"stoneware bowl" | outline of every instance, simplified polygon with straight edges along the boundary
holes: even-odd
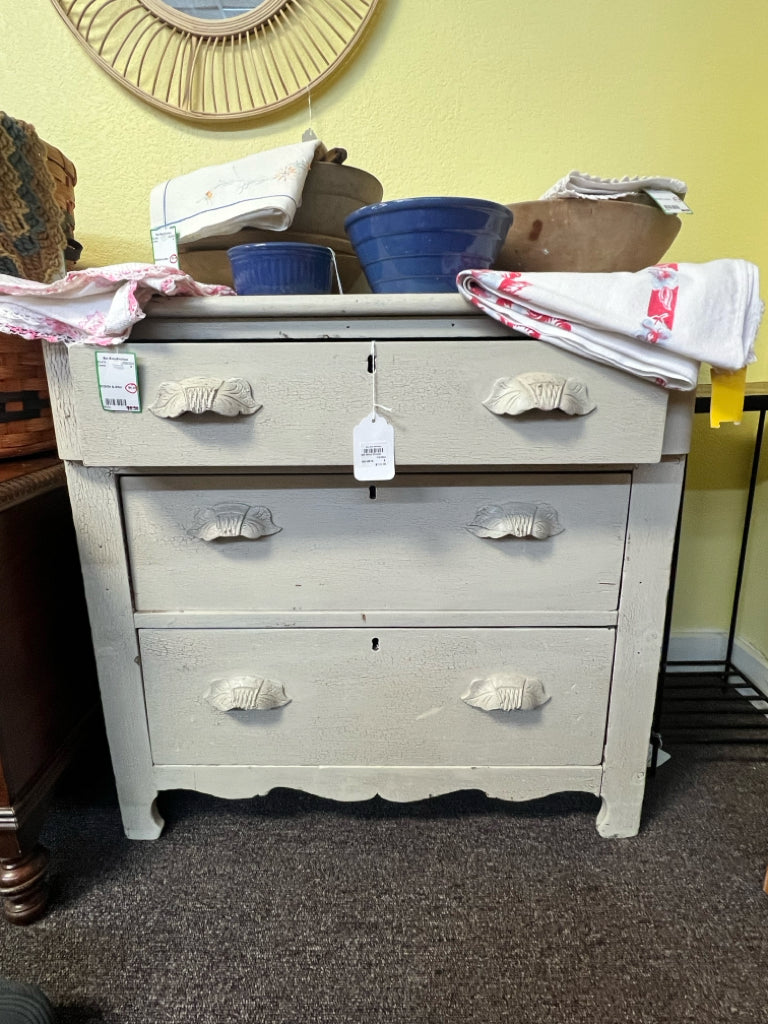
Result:
[[[463,269],[486,269],[491,266],[512,223],[513,215],[507,206],[486,200],[458,197],[421,197],[386,201],[361,208],[346,217],[345,228],[373,292],[447,292],[456,290],[456,274]]]
[[[345,238],[344,223],[347,216],[361,207],[379,202],[383,195],[383,186],[375,176],[361,169],[341,164],[320,161],[313,163],[307,175],[302,193],[302,202],[294,217],[290,230],[297,233],[326,235]]]
[[[636,271],[660,262],[680,231],[681,221],[678,216],[665,214],[655,204],[631,201],[559,198],[508,204],[514,219],[494,263],[496,269],[522,271],[593,272]]]
[[[179,266],[197,281],[234,287],[232,267],[227,254],[227,249],[247,244],[274,243],[276,239],[286,242],[297,242],[328,247],[334,250],[343,293],[369,293],[370,289],[364,275],[358,259],[347,237],[342,238],[290,231],[276,233],[272,231],[253,229],[245,229],[233,235],[205,239],[199,244],[208,243],[205,248],[188,248],[179,252]]]
[[[231,265],[235,291],[240,295],[271,295],[326,294],[331,293],[333,282],[333,251],[328,247],[301,243],[267,242],[268,243],[238,245],[226,251]]]

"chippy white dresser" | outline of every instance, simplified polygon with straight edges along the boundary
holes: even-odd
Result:
[[[111,751],[126,834],[155,839],[164,825],[155,805],[158,791],[182,787],[239,799],[286,786],[345,801],[381,795],[400,802],[466,788],[517,801],[571,789],[601,796],[597,827],[605,837],[631,836],[639,826],[673,545],[692,416],[692,395],[672,394],[628,375],[511,333],[454,295],[359,295],[288,298],[155,299],[123,350],[136,354],[142,405],[139,413],[106,412],[100,396],[94,348],[46,346],[60,455],[66,462]],[[363,484],[352,475],[352,432],[376,402],[395,430],[395,479]]]

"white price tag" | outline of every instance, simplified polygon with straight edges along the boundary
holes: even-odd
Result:
[[[687,205],[682,198],[672,191],[661,189],[646,189],[645,191],[666,214],[674,214],[685,213],[690,214],[693,212]]]
[[[395,475],[394,438],[394,428],[383,416],[371,413],[353,429],[353,470],[355,479],[362,481],[391,480]]]
[[[141,412],[141,407],[135,354],[126,352],[117,353],[104,351],[96,351],[96,369],[102,407],[107,411],[126,412]]]
[[[166,226],[152,229],[150,233],[153,252],[153,260],[156,265],[170,265],[175,267],[179,266],[178,241],[178,232],[174,226]]]

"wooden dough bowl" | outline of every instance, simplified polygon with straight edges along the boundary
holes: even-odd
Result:
[[[660,262],[680,231],[681,223],[679,216],[665,214],[657,206],[633,201],[558,198],[507,204],[514,214],[514,220],[494,265],[495,269],[525,271],[592,272],[636,271]]]

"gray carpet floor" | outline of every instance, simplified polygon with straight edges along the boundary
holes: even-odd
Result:
[[[65,780],[41,837],[52,853],[52,901],[46,917],[29,927],[0,926],[0,973],[43,986],[63,1024],[196,1024],[201,1021],[264,1024],[497,1024],[568,1024],[642,1022],[646,1024],[760,1024],[768,1019],[768,897],[761,890],[768,854],[768,747],[671,747],[671,758],[649,782],[641,834],[631,840],[603,840],[595,830],[597,799],[572,793],[512,806],[470,792],[402,806],[374,801],[344,805],[284,790],[250,801],[225,801],[190,793],[164,794],[161,807],[168,823],[160,840],[148,843],[124,839],[108,768],[97,759],[88,776]]]

